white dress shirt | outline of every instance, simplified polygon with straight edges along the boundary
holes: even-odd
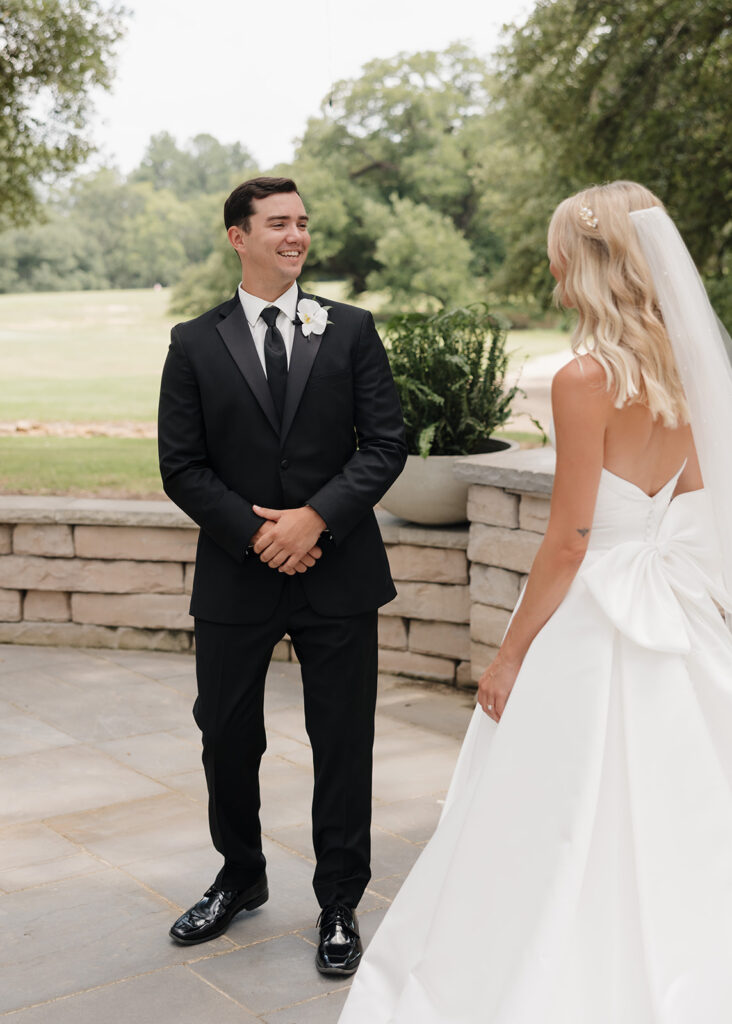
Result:
[[[240,284],[238,288],[238,295],[252,335],[257,353],[266,377],[266,370],[264,350],[264,342],[267,326],[261,318],[261,312],[265,307],[273,305],[281,309],[276,321],[276,325],[283,337],[289,367],[294,338],[298,293],[297,283],[293,282],[291,286],[272,303],[246,292]],[[250,543],[245,552],[245,557],[251,557],[254,548]],[[329,539],[331,535],[327,528],[323,532]]]
[[[245,291],[240,283],[238,287],[238,295],[251,332],[259,359],[266,376],[264,343],[267,326],[261,315],[262,309],[271,305],[278,307],[280,312],[275,323],[283,338],[289,367],[294,338],[296,310],[298,295],[297,283],[293,282],[291,286],[273,302],[260,298]]]

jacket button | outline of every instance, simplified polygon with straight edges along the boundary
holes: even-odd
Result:
[[[287,469],[289,465],[289,461],[286,459],[282,459],[280,463],[281,468],[283,469]]]

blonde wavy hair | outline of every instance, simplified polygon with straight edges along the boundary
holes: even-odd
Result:
[[[559,279],[554,295],[557,302],[577,309],[578,321],[570,342],[576,355],[582,346],[605,370],[608,392],[612,393],[617,409],[632,403],[646,404],[654,419],[660,417],[664,425],[672,428],[689,421],[686,402],[650,272],[628,213],[663,204],[650,190],[632,181],[618,181],[586,189],[564,200],[553,213],[548,232],[548,254]]]

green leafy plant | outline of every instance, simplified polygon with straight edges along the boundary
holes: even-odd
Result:
[[[388,352],[405,419],[409,453],[422,455],[465,455],[489,449],[491,436],[509,417],[513,400],[519,390],[516,385],[506,389],[504,384],[508,363],[506,347],[506,328],[502,320],[491,314],[485,302],[452,309],[444,309],[435,314],[409,313],[396,315],[388,321],[385,332]]]

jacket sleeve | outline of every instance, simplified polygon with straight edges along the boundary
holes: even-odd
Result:
[[[217,543],[237,561],[243,561],[250,539],[264,521],[253,513],[251,503],[225,485],[209,465],[199,388],[195,374],[179,337],[173,327],[171,342],[162,375],[158,420],[158,444],[161,476],[166,494]]]
[[[341,471],[318,490],[307,502],[321,515],[337,545],[378,502],[403,469],[407,455],[406,436],[400,404],[386,353],[370,313],[365,313],[354,355],[354,416],[358,447]]]

